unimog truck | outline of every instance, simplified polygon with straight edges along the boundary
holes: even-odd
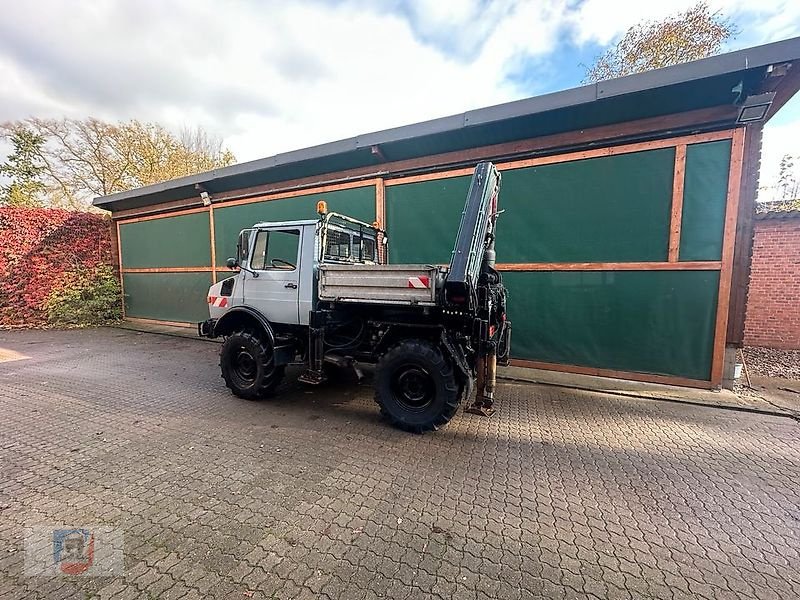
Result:
[[[377,223],[370,224],[327,210],[324,200],[317,207],[320,219],[258,223],[240,233],[235,257],[228,259],[228,267],[239,273],[212,286],[207,296],[211,318],[197,325],[200,336],[224,338],[219,361],[223,379],[236,397],[255,400],[271,395],[281,381],[288,365],[302,365],[299,381],[321,385],[332,368],[358,367],[361,363],[375,364],[375,399],[388,422],[402,429],[420,433],[438,429],[451,421],[460,404],[476,394],[467,411],[486,416],[492,415],[497,365],[508,362],[511,326],[506,316],[506,292],[495,266],[495,241],[501,175],[492,163],[482,162],[475,167],[449,266],[386,264],[388,237]],[[419,218],[436,218],[433,211]]]

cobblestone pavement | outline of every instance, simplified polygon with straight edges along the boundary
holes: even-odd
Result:
[[[0,598],[425,598],[798,598],[800,592],[800,425],[789,419],[520,384],[501,384],[498,414],[489,419],[459,413],[449,427],[434,435],[416,436],[396,431],[381,423],[368,386],[334,385],[313,391],[291,382],[275,400],[253,403],[232,398],[222,384],[216,365],[217,344],[118,330],[102,329],[64,332],[0,332],[6,362],[0,364]],[[110,525],[124,531],[124,577],[23,578],[23,527],[50,523]]]

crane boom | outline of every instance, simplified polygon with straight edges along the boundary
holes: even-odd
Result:
[[[484,262],[488,258],[489,266],[494,267],[494,232],[497,215],[497,202],[501,180],[500,174],[491,162],[481,162],[476,166],[462,214],[460,224],[445,283],[445,297],[447,302],[453,304],[465,304],[471,307],[475,305],[478,282]]]

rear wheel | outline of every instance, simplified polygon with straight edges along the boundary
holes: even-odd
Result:
[[[427,342],[418,340],[407,340],[393,347],[382,357],[377,366],[375,384],[376,394],[375,398],[384,416],[395,426],[405,430],[419,433],[436,430],[447,424],[456,413],[460,399],[459,387],[452,368],[437,347]]]
[[[271,395],[282,379],[284,374],[284,366],[275,367],[273,349],[270,344],[254,334],[249,332],[237,332],[228,337],[222,347],[220,357],[220,368],[227,387],[231,389],[233,394],[243,399],[254,400]]]

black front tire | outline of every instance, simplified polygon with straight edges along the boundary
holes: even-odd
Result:
[[[375,400],[379,404],[382,415],[393,425],[403,430],[419,433],[437,430],[447,424],[457,412],[461,395],[453,369],[437,347],[428,342],[417,340],[406,340],[391,348],[378,362],[375,378]]]
[[[223,344],[220,355],[220,363],[221,373],[227,387],[238,397],[249,400],[256,400],[272,395],[284,376],[284,366],[276,367],[274,363],[274,354],[272,346],[253,333],[247,332],[236,332],[229,336]]]

